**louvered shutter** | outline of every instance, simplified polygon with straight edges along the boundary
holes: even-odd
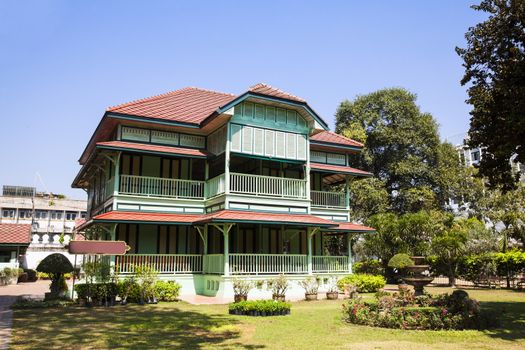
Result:
[[[241,150],[241,132],[242,128],[240,125],[232,124],[231,125],[231,150],[234,151],[240,152]]]
[[[253,129],[252,127],[244,126],[242,132],[243,133],[242,138],[242,152],[245,153],[251,154],[253,151]]]
[[[276,132],[275,135],[275,153],[276,157],[285,158],[286,154],[285,151],[285,135],[287,135],[283,132]]]
[[[297,140],[297,159],[302,160],[306,160],[307,151],[306,142],[306,136],[304,135],[298,135]]]
[[[253,142],[254,146],[253,153],[257,155],[263,155],[264,153],[264,129],[254,128],[253,135]]]
[[[296,134],[295,134],[290,133],[286,134],[286,158],[291,159],[295,159],[297,154],[297,141]]]
[[[275,154],[274,146],[275,136],[275,132],[271,130],[265,130],[265,155],[269,157],[273,157]]]

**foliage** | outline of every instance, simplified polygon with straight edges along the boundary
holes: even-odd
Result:
[[[229,305],[229,309],[230,313],[240,314],[255,315],[281,315],[290,312],[291,308],[291,304],[286,302],[271,300],[258,300],[254,301],[244,301],[233,303]]]
[[[283,274],[280,274],[279,276],[273,279],[267,281],[267,285],[270,290],[271,290],[273,295],[276,296],[284,296],[289,286],[288,280],[286,278]]]
[[[6,278],[13,279],[18,278],[19,274],[19,269],[15,268],[5,267],[0,273],[1,276]]]
[[[304,280],[299,281],[299,285],[304,289],[305,289],[305,294],[317,294],[318,292],[319,285],[318,280],[312,277],[309,277]]]
[[[235,278],[232,280],[233,284],[234,294],[236,295],[243,296],[247,296],[250,290],[254,287],[253,283],[245,279],[239,278]]]
[[[482,329],[497,325],[494,318],[480,312],[479,304],[475,299],[470,299],[467,293],[461,290],[456,290],[450,295],[441,295],[437,297],[426,295],[416,298],[404,296],[403,297],[386,295],[381,296],[373,303],[364,302],[362,298],[351,299],[343,307],[344,316],[350,323],[389,328],[412,329]]]
[[[110,281],[111,277],[111,267],[108,261],[103,259],[94,259],[96,260],[85,262],[82,266],[87,279],[91,281],[95,281],[103,283]]]
[[[378,179],[373,177],[371,178],[364,178],[360,180],[351,181],[349,185],[351,217],[355,220],[359,221],[363,221],[367,219],[372,215],[385,212],[389,206],[389,196],[385,187],[385,183]]]
[[[408,254],[402,253],[401,253],[394,255],[388,262],[388,266],[395,269],[399,271],[403,270],[410,266],[414,266],[414,262]]]
[[[339,290],[343,291],[345,285],[352,285],[356,287],[358,292],[363,293],[377,292],[377,291],[385,286],[386,281],[384,277],[380,275],[356,274],[351,274],[353,275],[346,276],[340,279],[337,283]]]
[[[378,275],[382,275],[384,272],[381,262],[379,260],[371,259],[369,260],[365,260],[357,262],[353,264],[353,269],[355,273],[366,274]]]
[[[114,300],[118,294],[119,290],[116,283],[111,282],[109,283],[83,283],[75,285],[75,291],[79,299],[89,301],[90,299],[96,303],[99,302],[106,302],[110,300]]]
[[[445,208],[449,187],[461,180],[460,166],[457,153],[449,146],[445,146],[441,149],[437,124],[433,117],[427,113],[422,113],[416,103],[416,95],[402,88],[391,88],[381,90],[365,95],[356,97],[353,101],[343,101],[339,106],[336,113],[336,131],[346,136],[355,137],[364,143],[364,150],[352,161],[357,167],[371,170],[377,180],[373,186],[368,185],[363,192],[374,194],[374,203],[371,210],[363,201],[358,201],[358,204],[365,204],[353,210],[357,213],[374,213],[375,208],[390,208],[399,214],[427,209]],[[381,191],[376,185],[383,182],[390,202],[385,205]],[[442,180],[442,174],[446,174],[447,178]],[[446,184],[446,188],[440,187]],[[364,198],[361,194],[358,198]]]
[[[155,293],[157,297],[160,301],[168,302],[172,302],[177,301],[180,293],[181,285],[173,281],[160,281],[160,280],[155,283],[154,287]]]
[[[155,289],[154,287],[157,280],[158,272],[150,266],[146,265],[136,265],[134,267],[136,278],[136,280],[140,287],[141,295],[141,300],[140,298],[141,305],[145,301],[150,300],[155,298]]]
[[[25,269],[24,271],[27,273],[28,277],[28,282],[34,282],[38,280],[38,273],[36,270],[32,269]],[[67,273],[64,277],[67,279]]]
[[[118,293],[118,297],[125,303],[129,301],[129,302],[133,302],[138,303],[141,301],[141,286],[137,282],[134,277],[135,276],[131,276],[117,282]]]
[[[51,279],[50,292],[57,295],[65,289],[67,291],[67,284],[65,288],[64,287],[65,282],[63,275],[66,273],[71,273],[74,269],[70,261],[63,255],[59,253],[55,253],[49,255],[42,260],[39,264],[36,269],[37,271],[47,273]]]
[[[11,307],[14,309],[27,309],[50,308],[58,308],[67,307],[73,305],[74,303],[73,301],[64,299],[46,300],[21,299],[20,299],[14,303]]]
[[[472,6],[474,10],[483,12],[489,16],[486,20],[469,29],[465,36],[467,41],[467,48],[456,48],[457,52],[464,62],[465,74],[461,81],[462,85],[469,84],[467,102],[472,105],[469,144],[474,147],[483,146],[485,151],[480,163],[480,174],[488,178],[492,186],[500,184],[506,189],[512,188],[518,180],[512,172],[509,160],[515,156],[514,161],[525,163],[525,149],[522,144],[525,137],[525,68],[525,2],[517,1],[481,0],[481,4]]]
[[[445,268],[451,286],[455,286],[455,281],[462,259],[469,254],[469,240],[475,237],[482,237],[488,232],[484,224],[475,218],[466,219],[461,218],[448,223],[446,229],[438,232],[432,241],[432,251],[437,261],[441,262]]]

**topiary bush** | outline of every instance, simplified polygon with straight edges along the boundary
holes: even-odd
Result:
[[[63,255],[59,253],[55,253],[50,255],[49,255],[40,262],[36,270],[39,272],[47,273],[51,280],[50,293],[46,295],[46,299],[53,298],[64,296],[63,283],[64,274],[71,273],[74,269],[70,261]]]
[[[337,285],[341,291],[344,291],[344,285],[351,285],[357,287],[357,292],[361,293],[365,293],[376,292],[382,288],[386,285],[386,281],[384,277],[380,275],[358,274],[355,274],[344,277],[337,282]]]
[[[409,255],[404,253],[394,255],[389,261],[388,264],[389,267],[397,270],[400,271],[404,270],[406,267],[413,266],[414,262]]]

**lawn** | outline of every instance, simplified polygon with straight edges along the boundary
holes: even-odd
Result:
[[[346,324],[341,318],[341,301],[296,302],[292,306],[292,314],[288,316],[266,317],[233,316],[227,314],[227,305],[205,305],[197,306],[184,303],[167,303],[146,306],[130,305],[122,307],[88,309],[80,307],[51,309],[14,310],[12,349],[47,349],[54,348],[69,349],[144,348],[233,349],[400,349],[420,349],[424,348],[441,349],[525,349],[525,293],[509,291],[468,290],[470,295],[481,302],[483,308],[494,310],[495,314],[501,314],[503,329],[484,331],[408,331],[375,328]],[[433,293],[450,292],[448,288],[428,288]]]

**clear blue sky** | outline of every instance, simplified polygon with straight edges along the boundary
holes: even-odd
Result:
[[[49,190],[84,199],[84,191],[71,189],[70,185],[79,168],[77,161],[106,107],[188,86],[195,86],[238,94],[256,82],[264,82],[307,99],[312,107],[333,126],[335,111],[340,101],[386,87],[404,87],[417,94],[421,109],[434,115],[440,124],[440,132],[443,139],[468,130],[469,106],[464,103],[466,93],[459,83],[463,70],[453,47],[465,45],[464,34],[468,27],[482,20],[482,16],[469,8],[473,1],[236,1],[0,1],[0,147],[2,154],[0,166],[0,184],[34,185],[37,171]]]

